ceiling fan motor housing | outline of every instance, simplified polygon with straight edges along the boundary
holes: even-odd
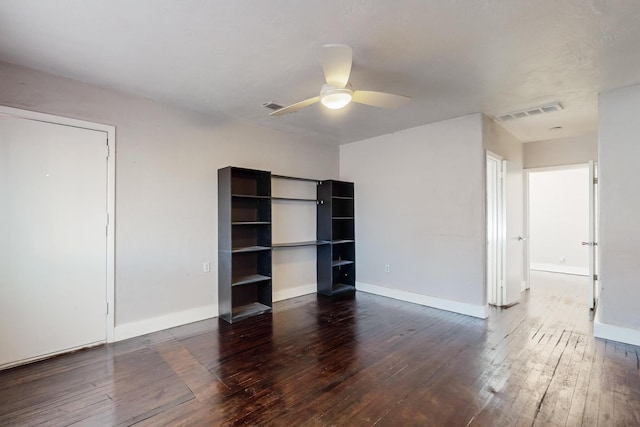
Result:
[[[350,103],[352,99],[352,91],[349,84],[343,88],[327,84],[325,84],[321,87],[320,96],[321,103],[328,108],[333,109],[339,109],[344,107]]]

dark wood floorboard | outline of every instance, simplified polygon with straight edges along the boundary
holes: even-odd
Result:
[[[593,339],[591,313],[586,307],[586,278],[533,272],[532,290],[524,294],[522,303],[505,310],[492,308],[489,320],[481,320],[363,293],[337,301],[311,295],[276,303],[273,314],[230,325],[215,318],[113,344],[88,349],[0,372],[0,426],[200,426],[220,425],[479,426],[640,426],[640,351],[638,347]]]

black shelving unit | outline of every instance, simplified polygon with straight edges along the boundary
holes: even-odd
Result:
[[[347,294],[355,292],[355,238],[354,187],[353,183],[333,180],[318,182],[317,193],[317,234],[318,240],[329,241],[330,245],[317,246],[317,279],[318,293],[329,296]]]
[[[232,323],[252,316],[272,312],[272,249],[317,246],[317,293],[333,296],[355,292],[355,239],[354,216],[354,183],[332,180],[322,181],[277,175],[264,171],[231,167],[218,169],[218,297],[220,318]],[[290,202],[317,203],[317,240],[307,241],[272,243],[272,200]],[[317,198],[271,197],[271,178],[317,182]]]
[[[218,170],[218,287],[219,317],[231,323],[255,315],[270,312],[272,308],[271,217],[271,172],[229,167]]]

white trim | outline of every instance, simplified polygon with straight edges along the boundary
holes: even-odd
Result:
[[[573,164],[553,166],[543,167],[529,168],[525,168],[524,171],[528,173],[529,172],[540,172],[559,171],[588,168],[590,163],[579,163],[577,164]]]
[[[600,318],[599,310],[597,310],[594,322],[594,337],[633,345],[640,346],[640,330],[632,329],[610,324],[603,323]]]
[[[535,263],[531,263],[530,268],[532,270],[559,273],[584,276],[589,276],[589,271],[588,267],[582,267],[565,265],[553,264]]]
[[[217,305],[208,305],[206,306],[172,313],[156,317],[115,326],[115,341],[119,341],[134,337],[175,327],[219,316]]]
[[[113,342],[115,338],[115,224],[116,220],[115,207],[115,178],[116,146],[116,130],[115,126],[91,122],[48,114],[4,106],[0,105],[0,115],[20,118],[99,131],[106,132],[109,148],[109,156],[107,160],[107,212],[109,216],[109,225],[107,229],[106,292],[106,301],[109,308],[106,317],[106,342]]]
[[[488,317],[488,305],[481,306],[428,296],[411,292],[394,289],[360,282],[356,282],[356,287],[358,291],[365,292],[386,297],[439,309],[478,318],[485,319]]]
[[[300,286],[294,288],[290,288],[277,291],[274,291],[272,295],[272,301],[275,302],[289,299],[294,298],[305,295],[312,294],[317,292],[317,283]]]

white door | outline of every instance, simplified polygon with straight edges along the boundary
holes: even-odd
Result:
[[[598,240],[597,233],[597,182],[596,167],[593,161],[589,161],[589,242],[582,242],[583,245],[587,245],[589,250],[589,307],[594,310],[597,300],[597,244]]]
[[[524,233],[524,207],[523,184],[523,168],[515,162],[503,161],[504,180],[505,222],[506,227],[505,236],[506,249],[505,264],[504,298],[503,305],[507,306],[518,303],[524,286],[524,248],[526,237]]]
[[[503,249],[503,234],[504,230],[503,217],[503,206],[502,199],[503,195],[502,168],[502,163],[500,158],[488,152],[486,162],[486,212],[487,222],[486,226],[487,242],[487,264],[486,269],[487,291],[487,304],[501,306],[503,299],[503,288],[502,284],[503,274],[503,260],[504,256]]]
[[[0,115],[0,368],[68,350],[106,341],[106,282],[107,244],[106,235],[107,189],[107,136],[103,132]]]

